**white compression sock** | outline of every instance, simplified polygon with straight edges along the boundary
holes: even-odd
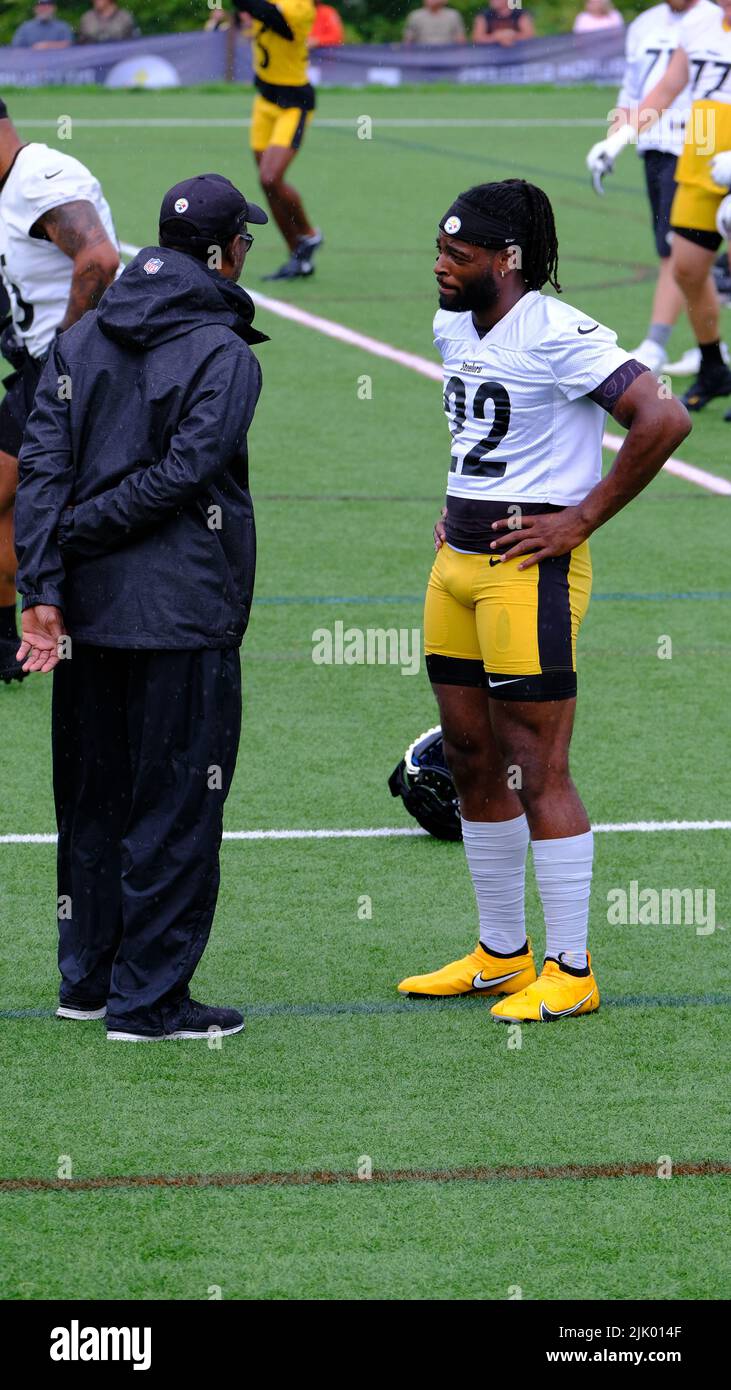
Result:
[[[526,816],[522,814],[516,818],[502,822],[483,822],[461,821],[466,856],[476,895],[480,927],[480,942],[486,949],[505,955],[515,954],[526,941],[524,897],[525,893],[525,868],[529,838]]]
[[[558,960],[563,952],[563,962],[576,970],[587,966],[587,933],[593,857],[593,834],[591,830],[580,835],[556,839],[531,841],[537,882],[543,906],[546,928],[546,955]]]

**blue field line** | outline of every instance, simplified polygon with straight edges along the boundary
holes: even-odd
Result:
[[[424,593],[413,595],[283,595],[254,597],[254,606],[312,605],[372,605],[423,604]],[[592,594],[591,602],[603,601],[618,602],[716,601],[731,600],[731,591],[645,592],[600,592]]]
[[[421,140],[412,140],[405,136],[386,135],[382,128],[377,133],[379,142],[431,155],[443,156],[453,161],[478,164],[484,170],[486,157],[485,153],[444,146]],[[520,161],[520,177],[534,176],[542,180],[552,178],[579,186],[585,193],[591,193],[591,181],[589,175],[582,170],[572,173],[567,171],[527,165]],[[490,166],[505,171],[510,177],[517,174],[517,159],[499,159],[491,149],[489,157]],[[637,188],[613,181],[611,186],[614,193],[620,193],[635,198],[639,195]],[[337,130],[337,134],[352,134],[349,130],[343,131]]]
[[[352,1016],[386,1016],[396,1014],[429,1014],[435,1011],[484,1008],[486,1002],[483,996],[475,995],[460,999],[365,1001],[318,1003],[265,1003],[240,1005],[241,1009],[247,1019],[288,1018],[310,1018]],[[731,993],[706,993],[701,995],[681,994],[602,996],[602,1008],[678,1008],[691,1006],[714,1007],[731,1005]],[[55,1011],[48,1009],[0,1010],[0,1020],[55,1019]]]

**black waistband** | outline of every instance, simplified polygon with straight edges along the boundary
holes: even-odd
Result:
[[[254,84],[258,92],[267,100],[284,109],[296,108],[306,111],[314,110],[316,102],[314,88],[310,83],[294,86],[268,83],[258,76],[254,76]]]
[[[565,510],[562,506],[544,503],[463,498],[457,496],[447,495],[445,502],[447,512],[445,527],[447,542],[457,549],[483,554],[489,554],[491,542],[497,538],[490,528],[494,521],[520,515],[509,509],[518,507],[523,515],[534,515]]]

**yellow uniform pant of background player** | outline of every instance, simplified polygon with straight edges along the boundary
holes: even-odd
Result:
[[[522,571],[517,568],[525,556],[499,563],[494,556],[462,553],[443,543],[436,557],[429,580],[425,604],[425,653],[460,659],[481,660],[486,672],[527,676],[555,670],[576,670],[576,638],[591,597],[592,567],[587,541],[568,555],[540,562]]]
[[[252,122],[250,134],[250,146],[255,153],[261,153],[271,145],[296,149],[300,147],[305,131],[313,116],[314,111],[305,111],[298,107],[281,107],[258,94],[254,99],[252,110]]]
[[[715,233],[717,210],[729,190],[714,183],[710,170],[711,160],[716,153],[731,149],[731,104],[702,99],[693,103],[686,138],[676,169],[676,181],[678,185],[671,211],[671,226]]]

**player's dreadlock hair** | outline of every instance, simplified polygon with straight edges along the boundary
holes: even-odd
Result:
[[[559,294],[562,289],[558,281],[558,243],[553,210],[549,199],[542,189],[522,179],[510,179],[475,186],[460,195],[459,202],[466,204],[479,214],[503,222],[521,250],[522,256],[521,269],[530,290],[540,290],[548,281]]]

